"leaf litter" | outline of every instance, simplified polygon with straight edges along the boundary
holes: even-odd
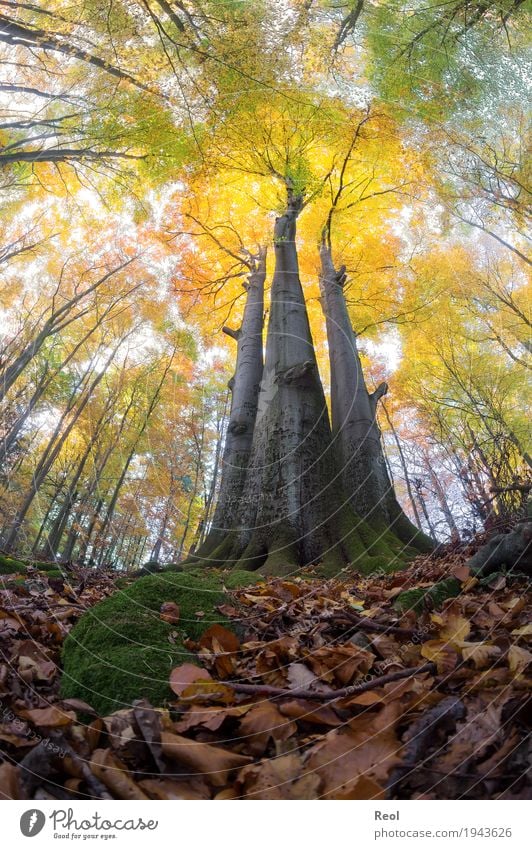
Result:
[[[389,576],[346,573],[335,579],[316,578],[310,571],[292,579],[268,579],[250,588],[231,591],[231,602],[220,609],[235,625],[212,624],[198,642],[186,641],[198,660],[172,669],[169,682],[174,698],[164,706],[152,706],[141,696],[130,706],[101,718],[84,700],[59,698],[60,656],[63,639],[85,610],[116,590],[114,573],[77,569],[64,581],[43,578],[38,592],[25,584],[0,590],[0,638],[3,650],[0,671],[0,797],[19,799],[423,799],[528,798],[530,750],[530,595],[523,575],[486,585],[472,578],[461,554],[451,549],[437,557],[416,558],[405,570]],[[429,587],[450,575],[461,583],[461,592],[435,609]],[[394,604],[400,592],[422,585],[428,589],[422,609],[402,610]],[[179,622],[179,609],[171,602],[160,613],[174,625]]]

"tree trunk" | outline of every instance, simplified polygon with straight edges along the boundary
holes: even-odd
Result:
[[[346,281],[345,266],[336,271],[333,263],[330,248],[323,243],[320,250],[321,260],[320,288],[322,308],[325,313],[331,370],[331,404],[332,430],[345,493],[355,511],[377,530],[391,529],[403,543],[423,551],[431,550],[433,544],[408,518],[398,503],[386,467],[376,415],[377,402],[389,389],[384,382],[371,394],[367,391],[354,332],[351,326],[343,289]]]
[[[411,483],[405,456],[399,437],[384,403],[382,403],[382,409],[384,410],[385,416],[393,436],[398,452],[410,502],[415,516],[417,528],[421,528],[421,522]]]
[[[263,345],[264,285],[266,273],[266,249],[262,248],[253,262],[246,286],[247,294],[241,327],[236,331],[224,326],[224,332],[237,341],[237,352],[235,373],[229,384],[232,394],[230,414],[223,455],[220,488],[211,528],[207,537],[196,554],[204,559],[211,554],[215,562],[220,553],[215,550],[221,543],[226,549],[229,538],[234,531],[236,525],[251,452],[263,366]]]

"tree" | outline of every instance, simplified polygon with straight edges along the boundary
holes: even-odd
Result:
[[[219,544],[219,534],[225,529],[215,527],[197,556],[273,573],[287,573],[301,564],[322,560],[333,570],[373,552],[394,557],[402,548],[399,538],[386,528],[382,515],[371,515],[382,500],[390,495],[391,486],[382,475],[382,455],[375,423],[375,405],[383,390],[377,392],[372,404],[358,369],[351,328],[346,345],[341,344],[341,333],[345,331],[345,302],[334,303],[333,285],[341,294],[340,281],[324,249],[322,253],[325,265],[324,285],[333,381],[338,368],[337,390],[333,387],[333,421],[337,430],[333,441],[325,397],[317,365],[299,272],[296,242],[296,222],[305,204],[305,187],[285,175],[286,208],[276,220],[274,231],[275,270],[273,275],[263,380],[256,403],[256,377],[250,382],[238,360],[233,390],[246,392],[246,411],[255,419],[246,480],[235,519],[231,497],[222,484],[221,499],[215,515],[230,515],[232,524]],[[401,516],[407,546],[425,548],[427,541]],[[261,373],[261,350],[254,350],[254,376]],[[360,384],[358,394],[352,397],[352,382]],[[241,429],[243,435],[251,428],[249,418]],[[357,513],[346,502],[346,498],[357,507]],[[401,512],[396,502],[396,522]],[[346,415],[350,405],[355,412]],[[367,484],[368,470],[372,480]],[[348,377],[348,385],[340,385]]]

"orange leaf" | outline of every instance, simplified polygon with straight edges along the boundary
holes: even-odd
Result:
[[[19,711],[19,715],[29,720],[38,726],[57,727],[70,724],[76,717],[74,713],[63,711],[53,704],[43,709],[31,709]]]
[[[212,678],[208,671],[201,667],[196,666],[192,664],[186,663],[173,669],[170,675],[169,683],[172,690],[176,695],[180,696],[187,687],[191,684],[198,681],[212,681]]]
[[[200,647],[212,649],[213,640],[215,639],[221,647],[223,651],[231,653],[239,651],[240,646],[240,642],[238,638],[233,632],[219,624],[213,624],[204,632],[199,642]]]

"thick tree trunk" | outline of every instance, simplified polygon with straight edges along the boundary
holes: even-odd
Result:
[[[324,557],[335,543],[329,532],[329,522],[339,504],[333,489],[334,469],[327,407],[317,365],[299,272],[295,239],[297,218],[302,206],[302,198],[289,189],[287,207],[284,214],[276,220],[274,233],[275,269],[272,285],[264,373],[259,396],[256,421],[248,475],[242,498],[236,556],[240,554],[239,565],[279,573]]]
[[[346,280],[345,267],[335,270],[330,249],[325,243],[320,248],[321,264],[320,286],[322,308],[325,314],[331,371],[331,400],[332,432],[342,477],[343,489],[353,508],[377,530],[391,529],[404,544],[427,552],[434,545],[408,518],[398,503],[386,467],[376,415],[377,403],[388,390],[387,384],[383,383],[371,394],[367,391],[354,332],[351,325],[343,290]]]

